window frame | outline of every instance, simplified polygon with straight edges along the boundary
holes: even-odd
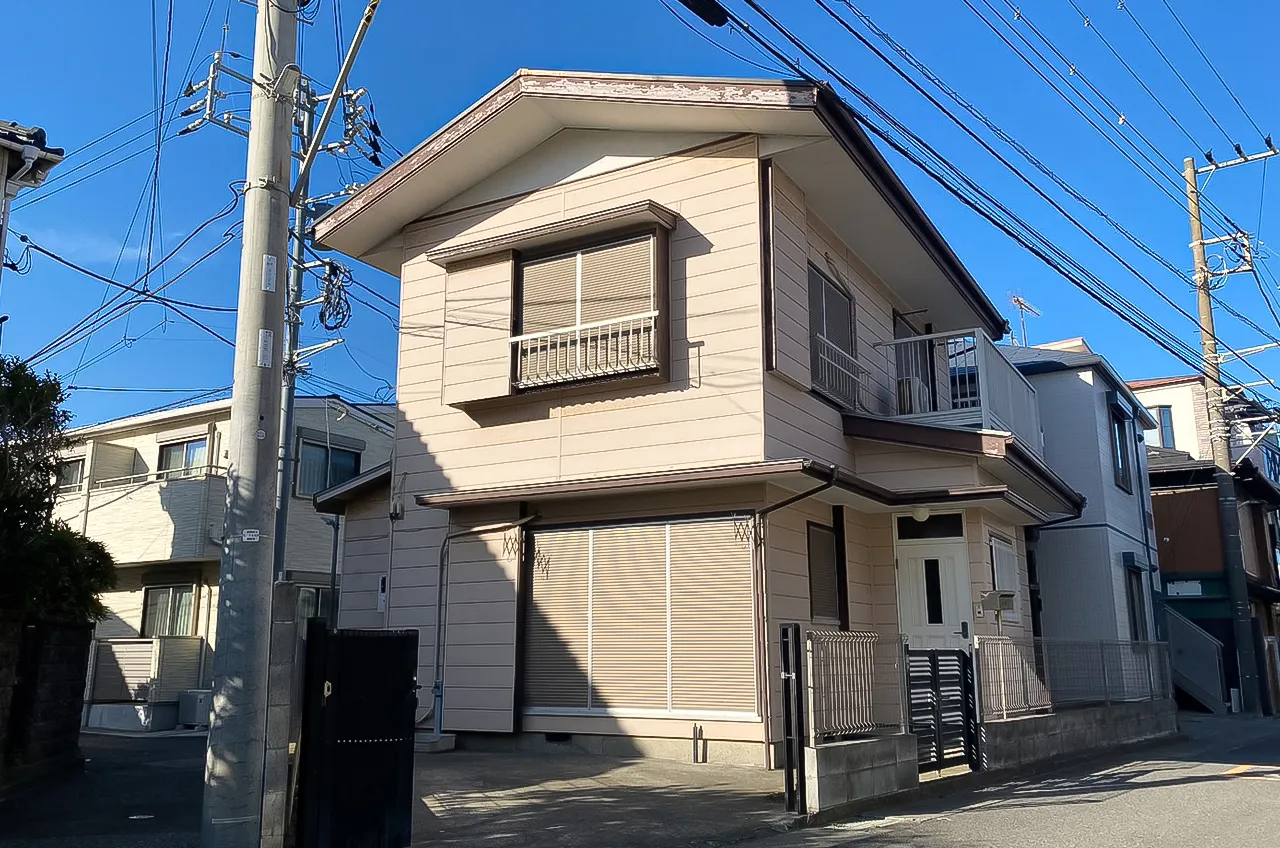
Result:
[[[1130,640],[1134,642],[1144,642],[1149,641],[1149,631],[1146,611],[1147,607],[1144,576],[1142,568],[1137,566],[1125,566],[1126,607],[1128,612]]]
[[[337,444],[327,444],[308,438],[299,437],[296,446],[292,485],[291,489],[293,497],[305,500],[311,500],[317,493],[346,481],[332,482],[332,465],[333,451],[341,451],[355,455],[355,472],[348,480],[352,479],[361,473],[363,451]],[[299,488],[302,474],[303,462],[303,445],[309,445],[326,451],[326,486],[309,494],[301,493]]]
[[[810,621],[813,625],[848,630],[849,622],[847,595],[847,568],[844,563],[843,544],[843,536],[834,520],[830,525],[815,521],[806,521],[806,574],[808,582]],[[831,569],[835,590],[834,605],[835,603],[836,616],[818,615],[815,611],[814,577],[814,553],[813,536],[815,532],[830,534],[831,539],[832,557]]]
[[[72,457],[60,461],[58,465],[57,488],[59,494],[68,494],[78,492],[83,489],[85,481],[86,457]],[[63,474],[64,470],[75,466],[79,469],[76,484],[63,484]]]
[[[1110,427],[1108,432],[1113,463],[1113,479],[1116,486],[1129,494],[1133,494],[1134,460],[1133,441],[1129,417],[1113,406],[1109,411]]]
[[[514,265],[514,275],[511,336],[515,338],[526,334],[523,327],[524,315],[524,277],[526,265],[548,261],[647,239],[650,244],[650,311],[663,312],[659,286],[663,242],[661,234],[667,232],[663,227],[647,225],[640,228],[632,228],[557,242],[544,248],[516,253]],[[569,330],[581,325],[582,303],[581,264],[579,260],[577,274],[577,287],[575,295],[575,322],[557,330]]]
[[[856,380],[861,384],[862,372],[858,359],[857,300],[852,289],[819,267],[816,263],[809,261],[807,265],[806,291],[808,299],[808,329],[810,380],[812,391],[824,399],[843,408],[850,407],[850,399],[837,397],[838,392],[819,382],[818,352],[815,343],[817,336],[831,343],[851,358],[858,369]],[[827,287],[848,300],[849,308],[849,349],[838,348],[827,333],[826,291]],[[821,303],[821,333],[815,332],[815,306],[813,299],[814,274],[821,283],[823,295]],[[861,400],[857,398],[852,398],[852,407],[856,408]]]
[[[1175,449],[1174,425],[1171,405],[1157,405],[1152,407],[1146,409],[1157,422],[1156,431],[1158,444],[1162,448]],[[1165,420],[1166,415],[1168,420]]]
[[[209,451],[209,435],[198,436],[162,442],[158,448],[156,471],[156,479],[161,480],[198,476],[201,471],[206,471],[211,467]],[[164,469],[164,459],[166,451],[179,447],[182,451],[184,464],[178,468]],[[204,452],[204,462],[197,465],[186,465],[191,446],[196,444],[202,444]]]
[[[140,625],[138,631],[141,638],[165,638],[170,636],[187,637],[196,635],[197,616],[198,587],[193,583],[176,583],[143,587],[142,608]],[[166,615],[172,623],[175,610],[174,601],[174,590],[189,590],[191,594],[190,616],[188,625],[185,633],[170,633],[157,636],[151,633],[151,624],[148,613],[150,607],[149,600],[153,592],[160,591],[169,592],[169,601],[166,610]]]
[[[1022,598],[1021,589],[1021,581],[1018,565],[1017,547],[1014,541],[998,533],[988,532],[988,551],[990,563],[993,590],[1013,592],[1014,598],[1014,607],[1012,611],[1002,614],[1001,619],[1002,623],[1021,624],[1022,620],[1021,607]],[[996,554],[998,546],[1007,546],[1012,561],[1014,586],[1010,587],[1003,586]]]

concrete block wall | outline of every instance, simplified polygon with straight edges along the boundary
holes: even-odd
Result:
[[[1173,700],[1160,700],[1076,709],[1053,714],[1026,716],[1000,721],[988,721],[981,724],[981,756],[984,770],[1015,768],[1047,760],[1098,751],[1117,746],[1171,737],[1178,734],[1177,706]]]
[[[807,806],[809,814],[828,813],[845,805],[913,789],[919,785],[918,746],[916,736],[909,734],[894,735],[831,743],[805,749],[805,774]]]

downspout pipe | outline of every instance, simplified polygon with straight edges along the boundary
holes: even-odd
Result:
[[[502,522],[456,531],[447,534],[441,544],[439,556],[437,579],[438,585],[436,611],[434,677],[432,688],[433,702],[432,711],[434,736],[439,739],[443,734],[444,662],[444,644],[447,621],[447,598],[449,554],[450,544],[454,539],[482,534],[488,532],[522,527],[536,518],[536,513],[512,521]]]
[[[828,466],[829,480],[809,490],[804,491],[776,503],[765,506],[755,511],[755,517],[759,519],[773,512],[833,488],[836,484],[838,476],[838,469],[836,465],[832,464]]]

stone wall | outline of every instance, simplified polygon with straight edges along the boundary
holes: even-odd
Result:
[[[17,663],[17,682],[14,688],[8,721],[8,736],[4,760],[7,767],[35,765],[42,762],[63,759],[74,759],[77,753],[84,690],[92,632],[92,627],[36,624],[22,628],[22,644]]]
[[[981,724],[981,755],[984,770],[1015,768],[1047,760],[1105,750],[1112,747],[1176,736],[1179,732],[1176,704],[1172,699],[1076,709],[1052,714],[1027,716],[1000,721],[988,721]]]
[[[809,814],[828,813],[842,806],[917,788],[919,784],[918,745],[916,737],[910,733],[825,744],[805,749],[805,775],[806,797]]]

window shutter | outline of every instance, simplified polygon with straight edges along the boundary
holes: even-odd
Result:
[[[751,550],[747,541],[736,536],[732,521],[673,524],[670,529],[672,704],[673,710],[709,710],[756,713],[754,595]]]
[[[835,535],[831,529],[810,524],[808,531],[808,562],[811,617],[815,623],[840,623],[838,596]]]
[[[652,236],[582,251],[582,322],[587,323],[615,319],[650,311],[653,307],[653,281]]]
[[[568,255],[527,263],[522,266],[521,301],[522,314],[521,334],[540,333],[574,326],[577,322],[577,253]]]
[[[525,682],[525,701],[529,707],[588,708],[588,620],[589,530],[575,531],[537,533],[534,538],[535,552],[526,635],[527,660]]]
[[[666,533],[663,525],[636,525],[592,530],[591,671],[592,707],[609,709],[634,708],[665,710],[667,706],[667,620]]]

